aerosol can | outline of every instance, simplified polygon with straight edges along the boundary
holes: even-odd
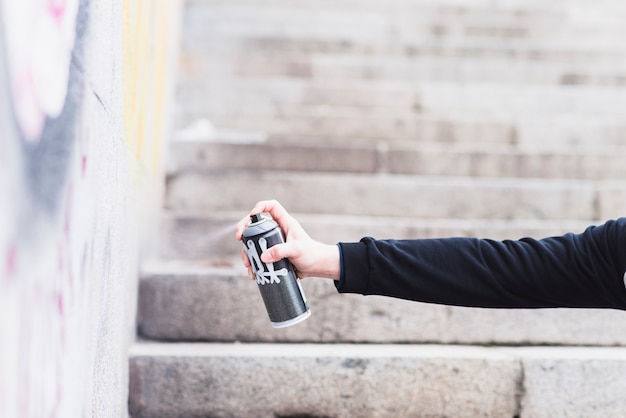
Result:
[[[292,264],[286,259],[271,263],[263,263],[260,257],[262,253],[273,246],[284,242],[283,232],[275,221],[261,215],[251,215],[250,223],[243,232],[242,241],[263,300],[273,328],[282,328],[296,324],[310,317],[310,310]]]

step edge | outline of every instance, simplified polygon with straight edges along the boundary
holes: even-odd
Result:
[[[214,358],[230,357],[301,358],[319,357],[360,358],[385,358],[396,357],[434,359],[483,359],[487,358],[495,360],[536,359],[591,360],[625,361],[626,357],[626,347],[588,346],[523,346],[517,347],[443,344],[343,343],[334,344],[322,343],[212,343],[203,342],[193,343],[185,342],[177,343],[147,342],[135,342],[129,349],[129,358],[154,357],[162,358],[169,357],[205,357]]]

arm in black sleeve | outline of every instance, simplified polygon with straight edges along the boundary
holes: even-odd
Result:
[[[367,237],[356,243],[340,243],[342,262],[342,279],[337,285],[339,292],[381,295],[432,303],[462,306],[502,308],[527,308],[574,307],[626,309],[626,291],[624,282],[626,266],[626,217],[594,227],[590,227],[580,234],[569,234],[537,240],[529,239],[499,241],[471,238],[419,239],[415,240],[375,240]]]

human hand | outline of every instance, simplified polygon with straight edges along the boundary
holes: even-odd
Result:
[[[300,278],[310,277],[314,276],[339,280],[340,270],[339,250],[336,245],[330,245],[321,243],[312,239],[296,219],[292,217],[282,205],[277,200],[259,201],[245,218],[238,221],[236,229],[236,238],[241,241],[243,232],[250,221],[250,216],[263,213],[269,213],[273,220],[278,223],[285,236],[285,243],[274,245],[261,255],[261,260],[265,263],[272,263],[287,258],[294,266]],[[242,259],[250,277],[254,278],[249,259],[244,249],[242,249]]]

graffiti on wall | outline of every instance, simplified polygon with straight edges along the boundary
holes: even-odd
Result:
[[[0,319],[0,417],[123,416],[126,412],[127,347],[132,313],[127,303],[136,287],[137,224],[144,214],[136,216],[147,204],[138,201],[162,181],[162,151],[167,108],[167,82],[171,47],[176,41],[178,2],[174,0],[113,0],[104,7],[90,0],[0,0]]]
[[[162,162],[162,146],[165,142],[164,137],[167,127],[162,124],[167,120],[168,74],[171,68],[171,45],[177,40],[176,27],[178,8],[177,1],[167,0],[124,0],[124,14],[127,18],[124,30],[124,126],[127,145],[132,153],[148,171],[153,172],[161,168]]]
[[[42,134],[46,119],[59,117],[63,108],[70,76],[70,63],[76,36],[76,22],[78,11],[78,0],[64,0],[43,2],[29,1],[15,1],[3,0],[2,7],[3,23],[8,72],[14,112],[22,136],[28,141],[38,141]]]
[[[156,221],[161,204],[163,192],[164,145],[168,142],[165,136],[169,129],[169,99],[171,95],[172,85],[170,81],[179,38],[178,33],[181,5],[179,0],[123,0],[125,21],[123,36],[124,53],[123,84],[124,98],[124,139],[129,152],[133,157],[130,169],[134,176],[133,181],[138,182],[139,177],[145,184],[141,189],[143,206],[141,219],[148,225]],[[142,247],[155,250],[154,232],[148,226],[144,228]]]
[[[81,85],[75,73],[76,68],[72,63],[72,54],[76,45],[78,22],[79,0],[36,1],[32,0],[18,1],[2,0],[1,10],[5,57],[5,74],[10,95],[10,107],[16,135],[20,139],[21,157],[27,177],[27,187],[34,204],[30,206],[52,211],[58,209],[75,135],[67,126],[74,126],[81,97]],[[85,19],[84,12],[81,20]]]
[[[86,405],[68,398],[83,394],[75,392],[76,384],[70,384],[71,379],[81,379],[79,368],[87,365],[77,348],[87,348],[86,344],[75,341],[86,335],[77,331],[76,314],[81,309],[79,296],[87,289],[79,282],[88,248],[83,229],[75,224],[74,210],[84,204],[87,177],[86,158],[83,154],[79,126],[84,97],[84,81],[75,60],[87,22],[87,3],[76,0],[1,0],[0,4],[2,55],[0,68],[3,102],[1,107],[2,151],[5,164],[0,165],[0,191],[5,197],[0,204],[0,247],[2,253],[0,275],[0,333],[3,343],[0,347],[0,416],[35,417],[79,416],[85,412]]]

